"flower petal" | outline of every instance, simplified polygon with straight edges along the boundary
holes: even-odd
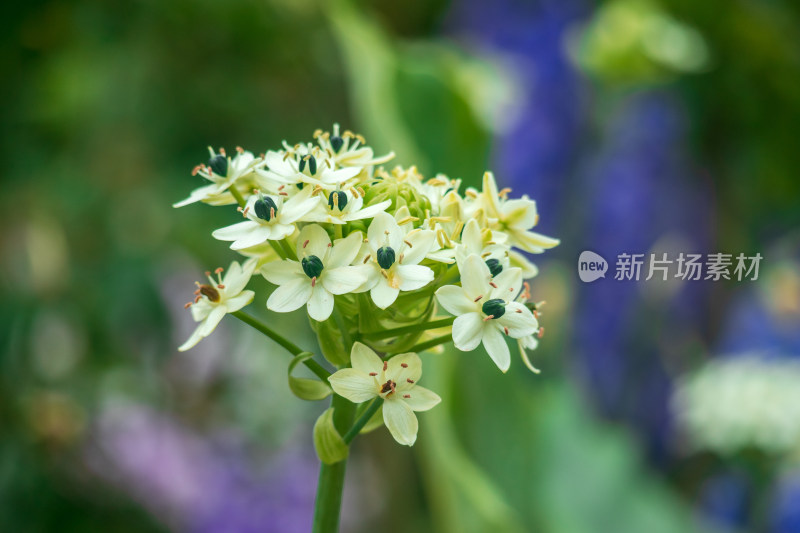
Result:
[[[257,225],[251,228],[246,235],[243,235],[231,245],[231,249],[238,250],[251,247],[257,245],[274,238],[273,229],[278,225]]]
[[[454,344],[460,351],[472,351],[479,345],[483,336],[484,325],[480,313],[476,312],[472,312],[458,317],[454,322],[452,332]]]
[[[402,291],[409,291],[418,289],[425,286],[433,280],[434,274],[432,270],[428,267],[420,265],[404,265],[395,265],[396,274],[400,277],[401,282],[399,288]]]
[[[379,282],[370,290],[370,294],[373,301],[380,309],[385,309],[393,303],[395,302],[399,293],[399,288],[393,288],[387,283],[385,279],[381,278]]]
[[[205,337],[200,334],[202,327],[202,324],[196,328],[187,341],[178,347],[178,351],[182,352],[188,350],[196,345],[197,343]]]
[[[468,221],[465,226],[462,234],[461,241],[462,244],[467,253],[475,253],[480,254],[483,247],[483,243],[480,226],[474,218]]]
[[[435,241],[435,233],[430,230],[416,230],[408,234],[405,239],[401,248],[403,258],[401,262],[404,265],[415,265],[422,261],[425,257],[433,248]],[[409,247],[407,243],[411,243]]]
[[[278,287],[270,296],[267,302],[267,307],[271,310],[277,312],[290,312],[300,308],[302,305],[306,304],[311,297],[312,291],[310,279],[297,278]]]
[[[534,333],[538,328],[538,322],[529,309],[524,305],[518,302],[509,302],[506,306],[504,315],[494,321],[499,325],[508,329],[508,335],[513,338],[518,338],[525,337]]]
[[[415,443],[418,430],[418,421],[413,411],[405,402],[400,399],[387,399],[383,405],[383,414],[385,424],[396,441],[401,444],[410,446]]]
[[[383,362],[379,356],[371,349],[362,343],[358,342],[354,342],[351,352],[351,366],[356,369],[368,374],[371,372],[381,372],[383,368]]]
[[[393,357],[388,361],[386,378],[394,380],[399,387],[408,388],[405,385],[413,386],[420,378],[422,374],[422,363],[419,357],[416,353],[405,353]],[[407,382],[410,378],[411,382]]]
[[[204,337],[208,336],[217,326],[226,314],[226,308],[220,305],[214,307],[205,320],[200,324],[200,335]]]
[[[212,231],[212,236],[218,240],[229,241],[237,241],[250,235],[252,231],[260,226],[258,223],[250,220],[247,220]]]
[[[488,267],[480,256],[476,254],[470,254],[464,261],[459,264],[459,269],[462,286],[468,298],[474,300],[480,296],[487,296],[490,291],[488,284],[491,278],[491,274]]]
[[[362,371],[350,368],[346,368],[336,372],[328,378],[335,393],[355,403],[361,403],[377,396],[378,395],[379,387],[375,379]]]
[[[313,188],[308,186],[296,194],[282,205],[279,214],[279,219],[282,224],[291,224],[300,219],[310,212],[321,202],[321,196],[311,196]]]
[[[510,354],[509,349],[501,332],[497,329],[493,327],[489,327],[485,329],[483,336],[483,345],[489,355],[502,372],[506,372],[510,366]]]
[[[238,262],[234,261],[230,265],[222,278],[222,282],[224,285],[226,294],[234,295],[240,292],[247,284],[252,276],[255,265],[255,262],[246,263],[246,268],[243,268]]]
[[[330,293],[338,295],[348,293],[356,290],[368,279],[364,274],[364,270],[357,267],[345,266],[337,268],[323,270],[320,280],[323,285]]]
[[[231,313],[239,310],[252,302],[254,298],[254,292],[249,290],[245,290],[233,297],[226,300],[225,305],[226,312]]]
[[[312,290],[311,296],[308,302],[307,309],[310,316],[317,321],[323,321],[328,319],[333,311],[334,303],[334,296],[328,291],[321,284],[317,284]]]
[[[508,301],[514,299],[519,292],[522,286],[522,271],[518,268],[507,268],[491,280],[497,286],[493,288],[489,296],[490,299],[499,298]]]
[[[402,400],[414,411],[426,411],[432,408],[436,405],[441,402],[441,398],[437,394],[430,390],[420,386],[416,386],[407,393],[410,397]]]
[[[337,240],[333,243],[333,247],[327,260],[326,268],[335,268],[343,266],[347,266],[352,263],[359,251],[363,242],[363,235],[359,230],[349,234],[346,238]]]
[[[345,215],[342,219],[345,221],[357,220],[371,218],[384,211],[391,205],[391,200],[387,200],[383,202],[369,206],[359,211]]]
[[[286,259],[267,263],[261,267],[260,272],[265,279],[274,284],[278,285],[282,285],[297,279],[307,278],[299,262]]]
[[[439,304],[443,307],[450,313],[456,316],[478,311],[479,305],[467,297],[463,288],[453,285],[448,285],[439,288],[435,293],[437,297]]]
[[[403,233],[393,216],[384,212],[376,214],[368,229],[368,240],[371,248],[375,251],[384,246],[389,246],[398,252],[402,244]]]
[[[304,227],[299,233],[297,243],[297,257],[302,258],[314,255],[320,259],[324,260],[331,242],[327,233],[319,224],[311,224]]]

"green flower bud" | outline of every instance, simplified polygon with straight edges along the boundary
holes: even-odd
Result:
[[[324,268],[321,260],[315,255],[311,255],[302,259],[301,263],[304,273],[310,278],[314,278],[319,277]]]
[[[228,168],[228,160],[226,156],[219,154],[209,158],[208,165],[214,173],[220,176],[227,176]]]
[[[377,261],[381,268],[385,269],[389,269],[394,264],[395,260],[395,251],[391,247],[385,246],[377,250]]]
[[[488,267],[492,276],[497,276],[503,271],[503,267],[499,260],[493,258],[489,258],[491,259],[486,260],[486,264]]]
[[[277,205],[271,197],[267,196],[263,196],[255,202],[254,207],[256,216],[266,221],[270,221],[274,217],[277,212]]]
[[[482,306],[482,312],[488,316],[491,316],[495,319],[502,317],[505,313],[505,308],[506,304],[504,300],[500,299],[492,299],[485,302]]]

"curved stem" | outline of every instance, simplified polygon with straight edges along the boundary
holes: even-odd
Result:
[[[343,439],[347,445],[356,437],[367,423],[382,405],[384,400],[381,398],[375,398],[372,402],[362,414],[354,423],[348,432],[343,437]]]
[[[426,350],[452,341],[452,333],[446,334],[418,344],[412,347],[409,351],[412,352],[421,352]]]
[[[246,201],[245,200],[241,194],[235,187],[235,185],[231,185],[228,190],[229,190],[238,203],[242,208],[246,205]]]
[[[381,331],[377,331],[368,333],[364,333],[364,336],[376,340],[394,337],[405,334],[443,327],[451,326],[453,323],[456,317],[448,317],[442,319],[420,324],[415,324]]]
[[[270,328],[265,324],[259,320],[241,311],[237,311],[230,314],[267,336],[295,356],[307,351],[302,349]],[[331,374],[323,367],[318,363],[312,359],[308,359],[302,363],[307,367],[324,382],[327,383],[327,379]]]

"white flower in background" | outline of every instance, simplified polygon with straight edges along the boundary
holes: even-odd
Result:
[[[360,135],[347,131],[340,134],[339,124],[334,124],[332,134],[318,130],[314,133],[314,137],[323,151],[340,167],[357,167],[361,168],[386,163],[395,157],[394,152],[376,158],[372,149],[366,145],[365,139]]]
[[[439,403],[442,399],[433,392],[417,385],[422,373],[422,365],[419,356],[414,353],[401,354],[384,361],[368,347],[356,341],[351,352],[351,368],[339,370],[328,378],[335,393],[355,403],[361,403],[379,397],[384,399],[382,410],[385,425],[398,443],[410,446],[415,443],[418,430],[418,422],[414,411],[427,411]]]
[[[697,371],[683,378],[674,392],[672,404],[678,421],[686,432],[693,447],[728,454],[752,447],[776,454],[800,453],[800,360],[789,358],[770,357],[765,354],[754,353],[711,360]]]
[[[334,296],[351,292],[358,288],[366,279],[357,267],[350,266],[360,249],[363,237],[361,232],[354,232],[332,244],[327,233],[321,226],[314,224],[303,228],[298,235],[296,252],[299,261],[285,260],[269,263],[261,267],[260,272],[271,283],[278,285],[267,301],[267,307],[274,312],[291,312],[306,304],[308,313],[315,321],[324,321],[330,317],[334,306]]]
[[[215,231],[211,235],[217,239],[225,241],[233,241],[231,248],[235,250],[239,250],[252,247],[270,240],[280,240],[292,234],[295,230],[295,222],[306,216],[319,204],[320,200],[319,196],[314,196],[310,189],[298,192],[286,201],[283,195],[267,195],[259,194],[251,196],[243,210],[243,214],[247,220]]]
[[[386,200],[370,206],[364,207],[363,196],[355,189],[351,188],[346,190],[334,190],[327,193],[327,201],[321,201],[311,213],[307,216],[306,220],[323,223],[342,224],[352,221],[372,218],[378,214],[384,212],[391,204],[391,200]]]
[[[173,205],[173,207],[180,207],[200,201],[204,201],[216,205],[235,203],[234,197],[227,191],[237,181],[252,174],[263,161],[261,158],[255,158],[252,153],[237,147],[237,154],[232,158],[228,157],[223,149],[219,153],[215,153],[213,149],[209,146],[210,158],[208,164],[195,167],[192,175],[200,175],[213,183],[194,190],[189,197]]]
[[[533,373],[539,374],[540,370],[532,365],[527,352],[534,350],[538,347],[539,342],[537,336],[541,337],[544,331],[541,327],[537,332],[517,339],[520,355],[526,367]],[[516,300],[523,305],[531,298],[529,282],[523,282],[524,289]],[[540,302],[534,306],[533,316],[538,320],[539,316],[538,307],[542,306],[545,302]]]
[[[400,291],[412,291],[423,287],[433,280],[434,274],[430,268],[419,264],[432,248],[435,237],[431,230],[414,229],[407,233],[398,224],[394,217],[387,213],[379,213],[372,221],[368,230],[367,254],[362,261],[361,269],[368,277],[358,292],[369,291],[372,301],[383,310],[396,301]]]
[[[177,349],[181,351],[186,351],[194,346],[213,331],[225,315],[239,310],[253,301],[254,292],[250,290],[243,290],[252,276],[255,266],[255,261],[247,261],[243,267],[237,262],[232,262],[225,275],[221,276],[223,269],[219,268],[214,272],[218,275],[216,280],[207,272],[209,284],[197,284],[196,299],[185,306],[190,308],[193,319],[197,322],[201,322],[186,342]]]
[[[509,189],[498,191],[494,176],[489,172],[485,172],[483,182],[483,190],[480,196],[480,202],[489,220],[489,228],[506,233],[511,244],[531,253],[540,253],[559,244],[559,240],[530,231],[538,222],[538,215],[535,202],[524,196],[518,199],[506,199]]]
[[[510,353],[503,336],[504,333],[513,338],[521,338],[533,334],[538,328],[537,320],[526,306],[521,303],[514,301],[520,291],[522,283],[521,271],[517,268],[506,269],[494,278],[485,261],[479,255],[471,255],[458,265],[462,286],[448,285],[437,290],[436,295],[440,304],[450,313],[457,316],[452,330],[454,344],[460,351],[473,351],[481,342],[492,359],[503,372],[507,371],[510,365]]]

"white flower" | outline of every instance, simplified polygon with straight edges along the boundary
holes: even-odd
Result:
[[[359,287],[366,279],[359,269],[349,265],[358,254],[363,238],[361,232],[354,232],[332,244],[327,233],[321,226],[315,224],[304,227],[299,233],[297,243],[297,256],[301,261],[285,260],[269,263],[261,267],[260,271],[267,280],[279,286],[270,296],[267,302],[267,307],[274,312],[291,312],[306,304],[309,315],[316,321],[324,321],[330,317],[334,304],[334,295],[341,295],[352,291]]]
[[[379,397],[384,399],[382,410],[385,425],[398,443],[410,446],[415,443],[418,430],[418,422],[414,411],[427,411],[439,403],[442,399],[432,391],[416,385],[422,374],[422,365],[419,356],[414,353],[401,354],[384,361],[368,347],[356,341],[351,352],[351,368],[339,370],[328,378],[334,391],[341,396],[355,403],[360,403]]]
[[[379,158],[374,157],[373,149],[365,145],[365,139],[360,135],[347,131],[341,134],[339,124],[333,124],[333,134],[319,130],[313,134],[319,145],[339,167],[364,167],[382,164],[391,160],[396,155],[392,152]]]
[[[284,195],[268,195],[258,194],[250,197],[243,211],[244,215],[248,220],[214,231],[211,236],[224,241],[234,241],[230,249],[239,250],[251,247],[265,242],[269,240],[280,240],[292,234],[295,229],[295,223],[306,215],[317,206],[320,201],[319,196],[313,196],[311,190],[301,190],[286,201]]]
[[[509,251],[507,246],[504,246],[492,240],[493,236],[492,231],[487,229],[482,231],[476,219],[470,219],[464,227],[461,237],[461,243],[455,247],[456,256],[461,263],[470,255],[474,254],[478,255],[485,260],[492,274],[497,275],[505,269],[509,267]]]
[[[367,274],[367,280],[358,292],[369,290],[373,302],[382,309],[394,303],[401,291],[412,291],[423,287],[433,280],[434,274],[430,268],[419,264],[432,248],[435,237],[431,230],[414,229],[407,233],[398,224],[393,216],[384,212],[375,216],[368,229],[368,250],[360,268]]]
[[[232,262],[225,276],[221,278],[222,268],[216,269],[217,279],[213,279],[210,272],[206,273],[210,284],[197,284],[196,297],[194,301],[187,304],[195,321],[201,322],[186,342],[177,349],[181,351],[186,351],[194,346],[213,331],[225,315],[239,310],[253,301],[254,292],[249,290],[243,290],[252,276],[255,266],[255,261],[248,261],[243,268],[238,262]]]
[[[499,192],[492,172],[485,172],[483,182],[483,191],[481,195],[481,202],[489,218],[490,228],[506,233],[510,239],[510,243],[526,251],[534,253],[540,253],[559,244],[559,240],[530,231],[538,222],[538,215],[535,202],[524,196],[522,198],[509,200],[505,198],[510,188]]]
[[[268,151],[265,157],[266,169],[256,171],[259,175],[278,184],[303,186],[299,184],[308,184],[330,189],[355,177],[362,170],[358,168],[342,168],[336,169],[332,160],[317,150],[312,150],[302,144],[287,151]]]
[[[473,351],[481,342],[492,359],[504,373],[510,367],[510,354],[502,333],[514,338],[521,338],[532,334],[538,327],[537,320],[526,306],[514,300],[520,291],[522,283],[521,271],[517,268],[510,268],[493,277],[485,261],[479,255],[471,255],[458,265],[462,286],[449,285],[440,288],[436,292],[439,303],[448,311],[457,317],[453,325],[453,343],[460,351]]]
[[[235,203],[234,196],[227,191],[232,185],[241,179],[250,175],[264,161],[260,158],[255,158],[251,152],[237,148],[237,153],[235,157],[231,158],[226,155],[224,149],[218,154],[209,146],[210,158],[208,164],[195,167],[192,175],[200,175],[213,183],[194,190],[189,197],[173,205],[173,207],[180,207],[200,201],[220,205]]]
[[[376,215],[385,211],[391,204],[391,200],[386,200],[370,206],[363,207],[363,197],[351,188],[347,190],[334,190],[327,193],[327,201],[321,201],[312,212],[307,215],[306,220],[323,223],[342,224],[352,221],[372,218]]]

